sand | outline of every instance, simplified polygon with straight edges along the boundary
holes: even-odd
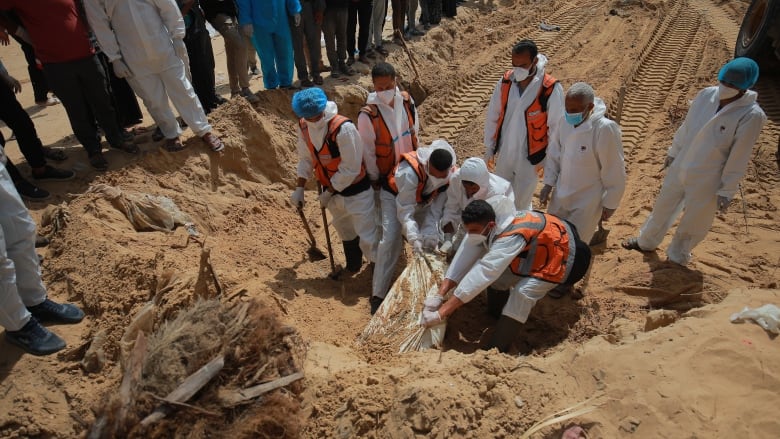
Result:
[[[217,295],[214,283],[197,286],[201,248],[182,227],[173,232],[138,232],[109,202],[84,192],[94,183],[105,183],[127,191],[169,197],[189,217],[208,248],[226,301],[261,300],[284,324],[296,329],[308,349],[302,393],[278,390],[269,401],[285,411],[289,437],[517,437],[542,418],[591,398],[596,411],[546,427],[533,437],[557,438],[572,423],[584,427],[590,437],[775,437],[780,429],[773,410],[779,401],[777,341],[753,323],[731,324],[727,317],[745,307],[779,302],[778,289],[780,175],[773,155],[780,135],[780,82],[763,77],[756,88],[769,120],[760,137],[743,184],[744,202],[739,194],[727,213],[719,218],[685,270],[666,262],[663,250],[647,255],[620,249],[619,241],[635,234],[652,207],[663,177],[659,171],[672,136],[696,91],[713,82],[718,68],[731,56],[739,19],[748,5],[742,0],[665,0],[605,2],[580,0],[531,2],[466,2],[455,20],[447,20],[410,45],[420,76],[415,78],[406,53],[393,44],[389,58],[418,102],[424,141],[446,136],[462,158],[481,155],[486,100],[508,63],[508,48],[519,38],[533,38],[550,60],[549,71],[566,85],[581,80],[591,82],[615,119],[621,87],[626,87],[621,120],[629,181],[624,201],[606,227],[611,230],[608,243],[599,248],[581,301],[541,299],[517,338],[511,356],[478,350],[494,326],[481,296],[457,312],[449,323],[443,350],[393,356],[354,343],[369,319],[370,268],[335,281],[327,279],[329,262],[308,260],[306,234],[288,200],[295,169],[294,117],[289,107],[290,91],[260,91],[260,111],[237,99],[215,112],[210,119],[227,146],[224,156],[211,155],[199,139],[187,139],[188,150],[173,154],[161,151],[146,135],[141,137],[141,157],[109,151],[110,171],[101,175],[90,170],[84,153],[73,138],[62,106],[36,109],[19,46],[0,47],[0,57],[25,88],[19,99],[31,114],[44,144],[65,148],[78,175],[72,182],[41,184],[54,195],[50,202],[27,204],[39,222],[48,206],[61,205],[69,218],[64,228],[42,227],[53,243],[43,250],[43,273],[52,298],[80,304],[88,315],[82,324],[52,326],[70,345],[64,353],[42,358],[26,355],[3,340],[0,344],[0,438],[42,437],[63,438],[82,437],[122,379],[120,339],[134,315],[160,292],[157,321],[170,320],[197,301],[196,291]],[[342,80],[326,79],[325,88],[347,116],[355,118],[371,82],[365,75]],[[222,430],[226,436],[261,434],[228,428],[234,417],[201,420],[209,426],[192,427],[193,413],[181,408],[166,425],[171,435]],[[322,217],[313,192],[307,190],[305,211],[321,250],[327,253]],[[105,364],[88,372],[80,364],[89,343],[97,334],[104,338]],[[224,77],[224,48],[216,37],[217,71]],[[341,247],[332,230],[336,263],[344,263]],[[561,32],[540,31],[541,20],[561,26]],[[22,160],[12,141],[6,148],[12,158]],[[251,88],[258,89],[262,81],[254,77]]]

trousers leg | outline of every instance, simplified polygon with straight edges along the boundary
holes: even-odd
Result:
[[[656,249],[662,241],[665,235],[681,212],[683,205],[685,190],[673,171],[669,170],[663,184],[652,211],[640,230],[638,241],[640,248],[648,251]]]
[[[177,137],[181,134],[181,129],[169,104],[169,99],[161,75],[149,75],[141,77],[135,76],[128,78],[131,85],[142,100],[147,109],[166,139],[173,139]],[[182,62],[181,69],[184,69]]]
[[[325,10],[322,28],[325,40],[327,57],[330,64],[334,71],[338,71],[338,63],[339,61],[336,46],[336,23],[337,19],[336,14],[337,9],[329,8]]]
[[[187,50],[190,63],[190,70],[192,78],[192,85],[200,101],[204,111],[209,112],[217,107],[215,88],[215,80],[214,71],[215,65],[210,38],[206,30],[192,30],[196,25],[192,25],[188,30],[184,39]]]
[[[179,114],[185,122],[198,137],[202,137],[206,133],[210,132],[212,128],[209,123],[204,110],[201,106],[194,89],[187,79],[183,64],[182,62],[179,66],[161,72],[160,77],[168,96]]]
[[[257,51],[263,75],[264,86],[267,90],[276,89],[279,85],[279,77],[276,68],[276,57],[272,34],[258,31],[256,25],[253,37],[254,45]]]
[[[45,102],[48,98],[49,87],[43,72],[38,67],[33,46],[15,35],[13,37],[20,45],[27,63],[28,72],[33,90],[35,102]]]
[[[382,33],[384,29],[387,5],[387,0],[374,0],[372,8],[371,27],[371,34],[373,41],[374,47],[382,47]]]
[[[358,16],[358,30],[357,47],[360,56],[365,55],[368,47],[370,26],[372,18],[373,6],[373,0],[367,0],[359,3]]]
[[[254,45],[253,37],[251,37],[244,35],[245,46],[247,59],[247,68],[257,68],[257,54],[256,49]]]
[[[90,156],[101,151],[100,141],[95,123],[85,93],[82,89],[78,74],[78,61],[71,62],[44,64],[44,71],[47,81],[65,109],[74,134]],[[97,83],[95,87],[101,87]]]
[[[277,72],[279,76],[279,85],[282,87],[288,87],[292,85],[294,70],[294,65],[292,41],[290,28],[286,26],[282,26],[276,33],[272,34]]]
[[[522,323],[525,323],[534,305],[551,290],[556,287],[555,283],[548,282],[533,278],[527,277],[523,278],[511,288],[509,298],[501,314]]]
[[[84,60],[78,61],[76,65],[79,78],[79,86],[86,98],[89,107],[98,123],[103,130],[107,141],[113,146],[121,146],[124,142],[122,133],[116,111],[112,102],[108,87],[108,82],[105,72],[96,55]]]
[[[296,27],[294,24],[294,19],[291,17],[288,18],[294,59],[295,68],[297,71],[299,80],[303,80],[308,79],[308,71],[305,53],[304,52],[304,27],[303,20],[304,10],[304,3],[302,3],[301,20],[301,25]],[[307,1],[306,5],[311,8],[310,3]]]
[[[4,83],[0,85],[0,118],[13,131],[16,136],[19,147],[21,151],[28,163],[32,168],[38,168],[44,166],[46,162],[43,152],[43,146],[38,136],[34,125],[31,119],[16,98],[12,90]]]
[[[301,25],[305,42],[305,49],[303,48],[304,44],[301,44],[304,57],[308,57],[308,65],[312,78],[320,76],[321,48],[320,43],[321,25],[316,23],[314,17],[314,10],[311,2],[304,2],[302,5],[302,21]]]
[[[358,194],[348,197],[344,197],[345,201],[345,209],[349,212],[354,229],[360,239],[360,247],[363,254],[370,262],[376,262],[376,255],[378,242],[377,237],[377,227],[374,214],[375,210],[374,190],[367,190]]]
[[[380,197],[382,221],[382,236],[379,242],[376,254],[376,263],[373,276],[372,285],[372,294],[383,299],[388,293],[390,286],[402,248],[401,231],[401,225],[397,218],[395,197],[390,193],[384,190],[380,190]]]
[[[110,98],[116,112],[117,121],[120,128],[128,127],[136,124],[142,121],[143,117],[135,95],[132,89],[126,79],[117,77],[114,72],[112,65],[104,54],[100,53],[98,58],[106,76]]]
[[[247,63],[247,54],[244,37],[241,33],[238,25],[236,17],[232,17],[225,14],[217,14],[212,24],[215,28],[223,37],[225,48],[227,69],[230,89],[232,94],[236,94],[245,88],[249,88],[249,83]]]
[[[416,28],[416,14],[418,7],[418,0],[409,0],[408,2],[407,17],[410,31]]]
[[[358,12],[359,4],[355,2],[349,2],[346,30],[346,49],[348,58],[354,56],[356,49],[356,39]]]
[[[691,260],[691,252],[706,236],[711,228],[717,208],[717,199],[716,188],[704,184],[703,187],[688,187],[684,197],[684,211],[671,242],[667,250],[667,255],[671,261],[684,265]]]

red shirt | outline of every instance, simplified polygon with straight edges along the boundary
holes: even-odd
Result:
[[[0,0],[0,10],[14,10],[20,18],[29,34],[33,44],[36,56],[42,63],[55,63],[79,60],[94,55],[94,50],[89,40],[86,21],[79,13],[75,0]]]

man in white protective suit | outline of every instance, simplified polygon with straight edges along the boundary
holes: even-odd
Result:
[[[121,78],[126,78],[133,89],[141,98],[165,137],[165,149],[172,152],[185,149],[180,139],[181,129],[168,103],[169,98],[186,124],[215,152],[225,149],[220,139],[212,133],[207,118],[188,77],[189,59],[184,41],[185,25],[175,0],[84,0],[86,15],[102,50],[112,64],[115,74]]]
[[[339,114],[336,103],[328,100],[323,89],[313,87],[297,92],[292,98],[292,108],[299,118],[297,150],[298,159],[296,188],[290,198],[294,206],[301,208],[304,202],[304,185],[314,173],[323,190],[319,195],[320,206],[329,210],[333,218],[332,223],[342,241],[348,271],[355,273],[361,269],[364,254],[370,262],[376,261],[377,229],[375,218],[375,202],[370,180],[363,161],[363,144],[357,129],[347,117]]]
[[[542,167],[549,140],[556,131],[563,118],[564,106],[563,88],[557,80],[545,72],[547,58],[539,53],[535,43],[529,40],[522,40],[512,48],[512,61],[513,69],[507,71],[497,84],[488,107],[484,135],[484,143],[486,148],[485,161],[489,166],[495,162],[494,172],[512,184],[517,209],[531,209],[533,196],[538,179],[535,167]]]
[[[677,131],[664,163],[667,173],[653,209],[637,236],[623,242],[623,248],[645,251],[655,250],[682,210],[682,217],[667,250],[667,255],[670,261],[683,265],[690,261],[693,248],[704,239],[711,227],[716,211],[725,212],[738,189],[739,183],[746,171],[754,145],[766,120],[766,116],[757,103],[757,92],[748,89],[758,81],[759,67],[752,59],[739,57],[725,64],[718,74],[719,85],[705,88],[694,99],[683,123]]]
[[[66,345],[65,341],[41,325],[41,322],[52,321],[63,323],[77,323],[83,319],[84,313],[74,305],[57,303],[47,298],[47,293],[41,277],[39,260],[35,250],[36,226],[15,188],[13,183],[5,167],[6,159],[4,152],[0,147],[0,326],[5,329],[5,338],[10,342],[35,355],[47,355],[63,349]]]
[[[474,200],[464,209],[462,217],[467,233],[439,286],[438,293],[426,298],[420,324],[427,327],[433,326],[447,318],[460,307],[474,299],[480,292],[492,285],[497,289],[510,291],[508,295],[494,304],[488,301],[489,311],[499,319],[495,331],[486,348],[506,352],[536,303],[558,284],[572,284],[582,278],[590,265],[591,255],[589,247],[577,237],[576,231],[564,220],[549,214],[532,211],[517,211],[507,197],[497,200]],[[452,294],[445,302],[445,298],[452,289]]]
[[[484,200],[497,196],[503,196],[509,198],[514,204],[514,195],[510,182],[494,174],[490,173],[483,159],[472,157],[465,160],[460,168],[453,173],[446,193],[447,197],[441,221],[444,239],[439,249],[441,253],[450,254],[456,250],[464,233],[462,226],[461,214],[470,201],[479,199]]]
[[[456,169],[456,154],[450,144],[438,138],[430,145],[402,155],[401,160],[394,168],[383,183],[380,193],[382,224],[382,236],[378,246],[377,259],[373,275],[371,304],[371,315],[375,313],[388,293],[402,247],[401,235],[403,234],[411,245],[415,254],[435,250],[439,243],[439,226],[447,196],[446,193],[451,175]]]

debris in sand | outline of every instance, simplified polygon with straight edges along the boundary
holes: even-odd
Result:
[[[766,305],[753,309],[746,307],[740,312],[731,315],[730,320],[733,323],[740,323],[748,320],[752,320],[768,332],[775,334],[780,334],[780,308],[772,304],[766,304]]]
[[[123,213],[137,231],[160,231],[169,232],[179,225],[192,224],[192,220],[180,210],[170,198],[162,196],[154,196],[147,194],[139,194],[125,193],[117,187],[104,184],[94,184],[85,193],[98,195],[110,201],[112,205]]]

